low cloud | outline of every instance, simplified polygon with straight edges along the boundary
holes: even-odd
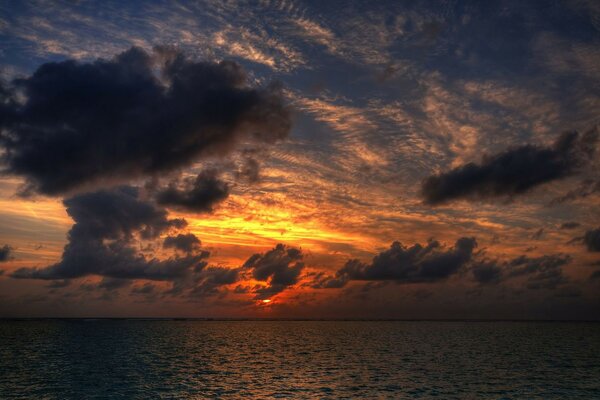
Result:
[[[548,256],[536,257],[521,256],[503,262],[495,260],[491,260],[475,261],[471,267],[471,271],[475,281],[483,285],[492,284],[497,284],[512,279],[521,278],[525,278],[525,287],[529,289],[553,289],[568,282],[567,278],[564,276],[562,268],[571,262],[571,257],[563,255],[546,255]]]
[[[588,164],[595,150],[598,133],[595,129],[582,134],[572,132],[561,135],[551,147],[544,147],[533,145],[527,145],[510,149],[498,154],[484,157],[480,164],[469,163],[440,174],[428,177],[422,184],[421,193],[426,204],[436,205],[459,199],[475,200],[514,196],[522,194],[542,184],[567,177],[576,173],[584,166]]]
[[[318,277],[315,281],[313,287],[320,288],[337,288],[345,286],[350,281],[393,281],[397,283],[415,283],[436,282],[444,280],[456,273],[470,261],[478,242],[473,238],[463,237],[456,241],[454,246],[449,248],[434,240],[429,241],[426,245],[416,244],[410,247],[406,247],[399,242],[394,242],[389,249],[376,255],[370,264],[364,263],[356,259],[350,260],[332,277]]]
[[[301,273],[304,267],[302,250],[292,247],[286,246],[282,244],[277,244],[274,248],[263,254],[254,254],[244,263],[243,268],[250,271],[253,278],[259,281],[267,282],[267,286],[261,288],[256,290],[256,299],[265,299],[281,292],[291,286],[295,285],[298,281]]]
[[[199,252],[181,257],[177,256],[162,260],[153,257],[148,258],[138,250],[137,246],[140,240],[152,240],[173,229],[180,229],[186,226],[186,221],[179,219],[168,219],[166,211],[140,197],[140,191],[134,187],[125,186],[109,190],[104,190],[75,196],[64,201],[67,212],[75,222],[68,234],[68,243],[64,249],[61,261],[45,268],[22,268],[15,271],[11,277],[27,279],[69,279],[92,275],[97,275],[110,278],[127,279],[171,280],[181,278],[190,273],[191,269],[204,267],[209,254],[205,252]]]

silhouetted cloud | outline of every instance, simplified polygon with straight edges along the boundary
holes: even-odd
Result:
[[[195,277],[196,283],[190,293],[191,297],[201,297],[219,294],[219,287],[224,286],[238,282],[240,269],[238,269],[219,267],[208,267]]]
[[[471,267],[471,271],[475,280],[479,283],[484,284],[496,284],[510,279],[521,278],[525,277],[525,286],[529,289],[553,289],[560,285],[567,283],[567,279],[563,273],[562,267],[570,263],[571,257],[564,255],[548,255],[540,257],[528,257],[523,255],[503,262],[494,260],[475,261]]]
[[[593,252],[600,252],[600,228],[589,230],[584,234],[583,240],[586,246],[588,251]]]
[[[370,264],[366,264],[356,259],[349,260],[344,267],[337,271],[335,276],[328,279],[317,279],[313,287],[328,288],[337,288],[345,286],[347,282],[352,280],[365,281],[393,281],[399,283],[412,283],[435,282],[446,279],[457,272],[470,261],[478,242],[473,238],[463,237],[456,241],[454,247],[447,248],[433,239],[424,246],[418,243],[410,247],[405,247],[399,242],[394,242],[389,249],[376,255]]]
[[[9,260],[11,256],[12,251],[12,247],[8,245],[3,245],[5,246],[0,247],[0,262],[5,262]]]
[[[126,186],[110,190],[104,190],[75,196],[64,201],[68,213],[75,222],[68,234],[68,243],[64,249],[61,261],[45,268],[20,268],[11,275],[15,278],[46,279],[68,279],[91,275],[122,279],[171,280],[184,277],[194,268],[203,267],[209,254],[204,252],[161,260],[154,258],[148,259],[135,248],[138,239],[156,239],[163,233],[171,229],[181,229],[187,224],[182,219],[168,219],[166,211],[147,201],[141,199],[138,188]]]
[[[159,204],[188,211],[199,212],[211,212],[214,206],[228,197],[229,193],[229,186],[224,182],[219,180],[212,171],[206,171],[197,175],[197,178],[189,178],[185,180],[183,186],[179,187],[176,183],[172,183],[166,188],[159,190],[156,195],[156,199]]]
[[[282,244],[277,244],[274,248],[263,254],[254,254],[244,263],[243,268],[251,270],[253,278],[259,281],[268,282],[268,286],[255,290],[257,300],[270,297],[297,283],[300,275],[304,267],[303,259],[303,255],[300,249],[286,246]]]
[[[194,234],[188,233],[190,234],[179,234],[176,236],[168,236],[164,238],[163,245],[164,248],[173,248],[189,253],[193,252],[199,249],[201,242]]]
[[[82,63],[72,60],[42,64],[31,76],[13,81],[13,87],[0,87],[0,143],[5,152],[2,156],[6,172],[25,177],[27,184],[24,193],[35,191],[51,195],[61,194],[94,186],[126,181],[188,166],[200,157],[227,153],[241,140],[251,140],[261,143],[272,143],[287,136],[290,129],[290,114],[277,87],[250,88],[245,71],[237,63],[226,61],[218,63],[192,61],[176,50],[156,49],[152,54],[134,47],[109,60],[100,59],[90,63]],[[16,101],[18,91],[24,101]]]
[[[451,171],[428,177],[422,184],[421,193],[426,203],[434,205],[461,198],[473,200],[522,194],[539,185],[571,175],[588,163],[595,149],[598,133],[595,129],[581,135],[576,132],[562,134],[551,147],[544,147],[529,145],[513,148],[492,156],[484,156],[480,164],[471,163],[452,169]]]
[[[568,282],[563,273],[562,267],[571,261],[570,256],[558,255],[549,255],[535,258],[523,256],[518,257],[508,262],[506,266],[507,270],[506,276],[509,278],[521,276],[527,276],[526,288],[531,289],[553,289],[562,284]]]
[[[560,227],[560,229],[567,230],[575,229],[582,225],[581,224],[577,222],[565,222],[567,223],[563,223]]]
[[[502,275],[502,269],[493,261],[487,261],[483,262],[477,263],[472,267],[472,273],[474,278],[478,283],[485,284],[495,284],[501,281]]]

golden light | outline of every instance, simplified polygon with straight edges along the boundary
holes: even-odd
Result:
[[[261,301],[263,302],[261,303],[267,304],[271,302],[273,300],[269,299],[265,299]]]

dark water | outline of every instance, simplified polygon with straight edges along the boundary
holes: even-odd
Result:
[[[421,322],[179,321],[8,321],[0,322],[0,399],[131,399],[274,398],[494,398],[587,399],[600,398],[600,324],[585,323],[467,322]]]

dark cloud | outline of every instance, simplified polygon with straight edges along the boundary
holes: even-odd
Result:
[[[421,190],[422,195],[426,203],[434,205],[461,198],[471,200],[510,196],[522,194],[539,185],[572,175],[589,162],[594,152],[598,134],[596,129],[581,135],[576,132],[566,133],[560,136],[551,147],[544,147],[529,145],[513,148],[492,156],[484,156],[481,164],[469,163],[438,175],[431,176],[424,180]]]
[[[195,277],[196,283],[190,293],[191,297],[203,297],[220,294],[219,289],[222,286],[233,284],[239,281],[239,269],[226,268],[222,267],[210,267],[205,269]]]
[[[90,63],[82,63],[72,60],[42,64],[31,76],[13,81],[12,87],[0,86],[0,143],[5,151],[2,157],[7,173],[23,176],[27,183],[26,192],[35,191],[51,195],[62,194],[96,185],[126,181],[145,176],[150,176],[188,166],[200,157],[226,153],[241,141],[252,140],[257,143],[272,143],[287,136],[290,129],[290,114],[277,87],[259,88],[250,87],[246,74],[240,66],[232,62],[193,62],[177,51],[158,49],[150,54],[138,48],[132,48],[109,60],[100,59]]]
[[[138,189],[133,187],[120,187],[112,190],[104,190],[75,196],[64,201],[68,213],[75,222],[68,234],[68,243],[64,249],[61,261],[45,268],[21,268],[11,275],[15,278],[50,279],[68,279],[91,275],[122,279],[135,279],[170,280],[183,277],[196,267],[205,264],[204,259],[208,257],[207,251],[180,257],[174,257],[164,260],[148,258],[139,252],[136,247],[140,240],[157,239],[161,234],[173,229],[179,229],[185,226],[185,220],[168,219],[166,211],[141,198]]]
[[[244,263],[243,268],[251,271],[253,278],[259,281],[268,282],[268,286],[260,288],[255,291],[257,299],[264,299],[274,295],[297,283],[300,275],[304,267],[303,259],[303,255],[300,249],[286,246],[282,244],[277,244],[276,247],[263,254],[254,254]]]
[[[472,259],[473,251],[477,245],[476,239],[464,237],[456,241],[454,247],[448,248],[433,240],[429,241],[426,245],[416,244],[410,247],[405,247],[399,242],[394,242],[389,249],[376,255],[370,264],[366,264],[356,259],[350,260],[331,279],[317,279],[315,287],[330,288],[344,287],[347,282],[352,280],[367,281],[394,281],[398,283],[417,283],[441,281],[456,273]]]
[[[586,232],[583,238],[583,240],[586,246],[588,251],[593,252],[600,252],[600,228],[596,228],[598,229],[593,229]]]
[[[474,279],[481,284],[496,284],[510,279],[521,278],[525,278],[525,286],[529,289],[554,289],[558,286],[569,282],[563,273],[562,267],[570,263],[571,259],[569,256],[559,255],[548,255],[540,257],[534,257],[520,256],[510,260],[502,262],[494,260],[486,260],[474,262],[471,268]]]
[[[212,212],[213,206],[221,202],[227,198],[229,194],[229,188],[227,184],[217,178],[214,172],[210,171],[206,171],[199,174],[194,178],[185,179],[183,185],[172,183],[166,188],[159,190],[156,194],[156,199],[158,203],[167,207],[171,207],[181,209],[185,211],[202,212]]]
[[[551,205],[559,204],[590,196],[597,193],[600,193],[600,181],[596,181],[591,179],[584,179],[578,187],[568,192],[564,195],[560,197],[556,198],[552,200]]]
[[[189,233],[190,234],[179,234],[176,236],[168,236],[164,238],[163,245],[164,248],[173,248],[189,253],[191,253],[198,250],[202,242],[193,234]]]
[[[131,285],[132,281],[128,279],[112,278],[108,277],[104,277],[100,282],[95,283],[91,283],[85,282],[80,285],[80,289],[86,292],[103,291],[113,292],[119,289],[127,287]],[[68,279],[64,281],[69,281]]]
[[[11,256],[12,251],[12,247],[8,245],[3,245],[5,246],[0,247],[0,262],[5,262],[9,260]]]
[[[474,278],[478,283],[485,284],[495,284],[501,281],[502,275],[502,269],[493,261],[483,261],[485,262],[476,263],[472,268],[472,273]]]
[[[565,222],[567,223],[563,223],[560,227],[560,229],[567,230],[575,229],[579,227],[581,224],[577,222]]]

